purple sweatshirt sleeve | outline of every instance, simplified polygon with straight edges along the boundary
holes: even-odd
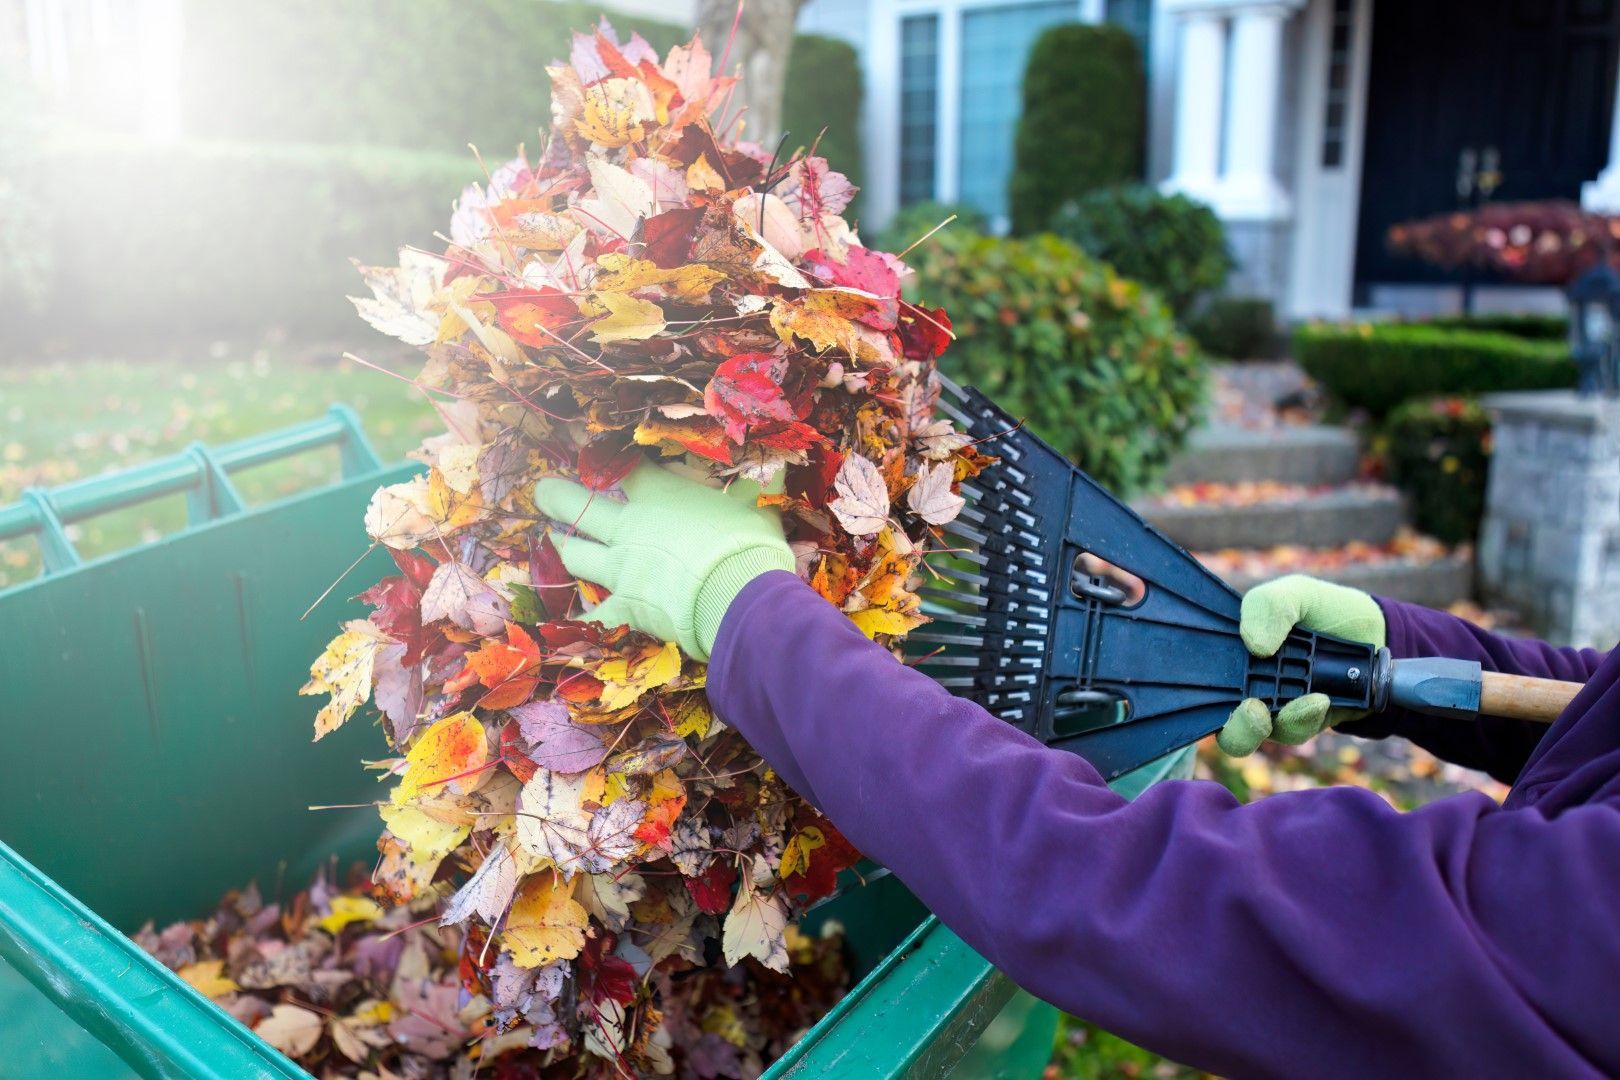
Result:
[[[858,847],[887,866],[968,943],[1032,993],[1175,1059],[1225,1076],[1588,1075],[1620,1072],[1620,1026],[1613,1023],[1612,987],[1620,966],[1620,907],[1612,899],[1620,868],[1620,698],[1612,665],[1594,680],[1551,736],[1588,726],[1583,767],[1565,761],[1555,775],[1587,786],[1553,817],[1557,793],[1521,810],[1503,810],[1481,794],[1460,795],[1402,815],[1364,789],[1323,789],[1281,794],[1244,806],[1213,782],[1167,782],[1127,804],[1079,757],[1051,750],[896,661],[792,575],[778,572],[749,583],[728,611],[710,662],[710,699],[792,786],[821,808]],[[1609,747],[1594,770],[1591,745]]]
[[[1556,648],[1539,641],[1500,636],[1446,613],[1381,597],[1377,600],[1386,618],[1390,653],[1396,658],[1440,656],[1479,661],[1486,670],[1585,683],[1607,655],[1588,649]],[[1444,760],[1486,772],[1505,783],[1513,782],[1545,733],[1548,725],[1494,718],[1465,722],[1396,710],[1339,726],[1339,731],[1365,738],[1381,738],[1392,735],[1410,740]]]

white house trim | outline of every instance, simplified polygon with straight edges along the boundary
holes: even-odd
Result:
[[[1294,319],[1347,317],[1351,315],[1364,143],[1373,0],[1353,0],[1342,157],[1337,168],[1323,165],[1323,148],[1333,0],[1313,0],[1302,16],[1302,52],[1299,123],[1294,172],[1296,210],[1290,271],[1281,314]]]
[[[1171,172],[1161,187],[1208,202],[1225,221],[1283,222],[1291,216],[1292,202],[1276,175],[1275,161],[1281,80],[1283,27],[1306,0],[1164,0],[1162,7],[1173,17],[1172,26],[1179,31],[1175,59],[1175,104]]]
[[[1586,209],[1601,213],[1613,214],[1620,213],[1620,86],[1617,86],[1615,102],[1611,124],[1610,144],[1607,164],[1595,181],[1585,183],[1582,188],[1581,203]]]

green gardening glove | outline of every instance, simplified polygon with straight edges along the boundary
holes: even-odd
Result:
[[[613,594],[585,617],[606,626],[628,625],[666,641],[676,641],[687,654],[702,661],[709,657],[723,616],[733,599],[750,580],[771,570],[794,570],[795,559],[785,540],[778,512],[757,507],[760,485],[739,479],[723,490],[647,462],[623,480],[624,502],[563,479],[544,479],[536,486],[535,501],[540,510],[554,521],[573,526],[578,535],[553,534],[553,541],[569,573],[607,588]]]
[[[1242,600],[1239,634],[1250,653],[1264,658],[1277,652],[1293,628],[1312,630],[1379,647],[1386,645],[1386,625],[1382,611],[1370,594],[1303,575],[1290,575],[1251,589]],[[1329,726],[1367,715],[1362,710],[1330,708],[1327,694],[1307,694],[1284,705],[1273,719],[1263,701],[1250,697],[1235,708],[1216,739],[1221,749],[1231,756],[1249,755],[1268,737],[1289,745],[1303,744]]]

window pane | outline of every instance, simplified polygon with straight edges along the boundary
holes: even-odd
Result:
[[[938,15],[906,16],[901,23],[900,100],[900,204],[905,205],[934,198],[936,158],[938,94]]]
[[[959,183],[959,200],[980,209],[995,220],[1004,220],[1007,213],[1006,187],[1012,164],[1014,134],[1021,107],[1021,83],[1027,54],[1039,34],[1050,26],[1074,21],[1077,6],[1070,0],[972,10],[963,15],[962,30]]]

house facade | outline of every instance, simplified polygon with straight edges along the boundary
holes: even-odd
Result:
[[[1620,0],[806,0],[798,29],[845,39],[858,49],[864,72],[865,225],[879,225],[903,205],[928,200],[973,205],[1004,228],[1024,60],[1040,32],[1062,22],[1112,22],[1130,31],[1142,48],[1148,84],[1146,179],[1205,202],[1222,218],[1239,265],[1229,291],[1270,298],[1282,318],[1342,317],[1359,310],[1428,311],[1455,309],[1462,293],[1455,279],[1387,251],[1383,237],[1394,222],[1492,200],[1581,199],[1592,208],[1620,213],[1620,116],[1614,106],[1620,70]],[[0,58],[89,111],[159,141],[182,136],[177,68],[183,31],[181,0],[0,0]],[[1475,290],[1476,306],[1519,309],[1561,304],[1558,293],[1484,281]],[[608,0],[610,7],[691,23],[696,0]]]
[[[799,30],[844,38],[860,51],[866,80],[863,122],[868,222],[879,222],[905,204],[929,199],[973,204],[1003,226],[1024,58],[1039,32],[1056,23],[1110,21],[1126,27],[1142,45],[1148,80],[1147,180],[1206,202],[1222,217],[1240,266],[1229,288],[1236,294],[1268,296],[1284,318],[1342,317],[1359,310],[1434,311],[1455,308],[1462,292],[1455,280],[1386,251],[1383,235],[1396,222],[1492,199],[1582,198],[1591,207],[1620,212],[1620,136],[1614,104],[1620,54],[1620,0],[810,0],[800,15]],[[1485,282],[1475,291],[1478,308],[1525,309],[1560,303],[1556,293]]]

